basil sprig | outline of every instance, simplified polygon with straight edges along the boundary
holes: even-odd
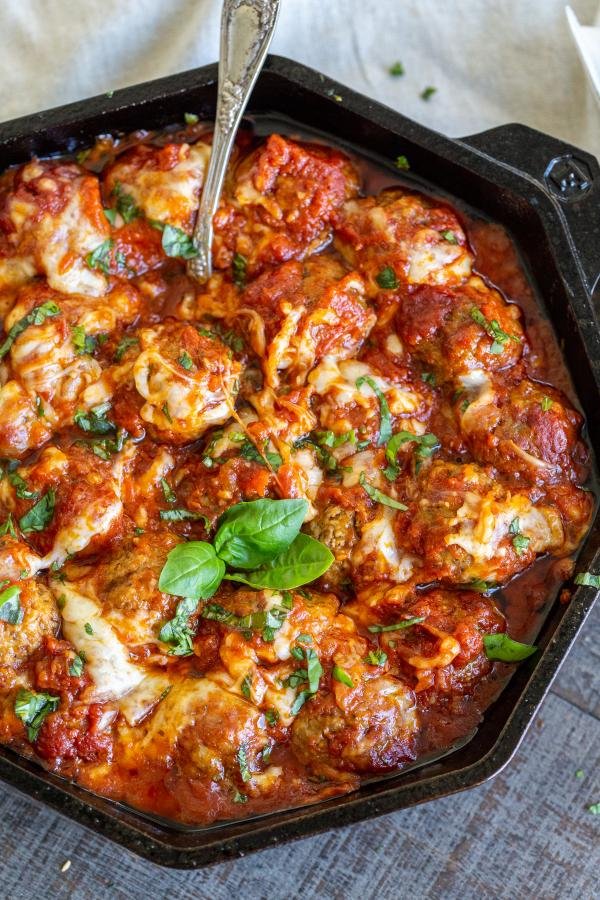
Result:
[[[55,490],[50,488],[44,496],[19,519],[19,528],[23,533],[43,531],[50,523],[53,517],[55,505],[56,495]]]
[[[169,554],[159,579],[159,589],[168,593],[197,600],[208,599],[215,593],[223,578],[244,583],[256,589],[263,588],[289,590],[310,582],[321,576],[332,564],[334,557],[324,544],[299,531],[308,507],[306,500],[261,500],[236,504],[220,517],[213,545],[202,541],[191,541],[177,546]],[[225,564],[246,571],[226,574]]]
[[[388,442],[392,437],[392,423],[390,409],[385,395],[371,376],[363,375],[356,380],[356,387],[359,391],[365,383],[369,386],[375,395],[379,403],[380,409],[380,425],[377,445],[382,446]]]
[[[483,640],[486,656],[491,660],[496,660],[504,662],[517,662],[525,659],[537,651],[537,647],[532,645],[519,642],[511,638],[505,633],[484,635]]]

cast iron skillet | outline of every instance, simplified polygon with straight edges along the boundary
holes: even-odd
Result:
[[[507,125],[459,140],[444,137],[302,65],[272,55],[261,74],[248,107],[250,117],[287,118],[301,128],[327,133],[337,145],[350,145],[366,155],[393,160],[400,154],[409,157],[412,173],[429,182],[431,189],[449,193],[510,230],[545,302],[585,414],[592,446],[600,446],[600,336],[596,308],[600,301],[600,169],[596,160],[585,152],[525,126]],[[157,820],[100,797],[45,771],[9,750],[0,748],[0,777],[16,788],[159,864],[192,869],[286,840],[420,803],[479,784],[502,770],[515,752],[599,592],[581,586],[568,604],[553,604],[536,642],[542,651],[519,665],[498,700],[490,707],[474,739],[443,758],[398,775],[365,784],[358,792],[315,805],[204,828],[191,828]],[[183,120],[184,111],[209,120],[214,117],[217,67],[213,65],[19,119],[0,125],[0,169],[27,159],[86,147],[100,134],[164,127]],[[600,573],[600,527],[596,521],[580,554],[578,568]]]

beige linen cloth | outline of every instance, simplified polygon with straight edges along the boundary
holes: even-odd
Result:
[[[600,114],[593,101],[566,23],[563,0],[282,0],[282,11],[272,50],[314,67],[429,126],[455,136],[467,135],[510,121],[521,122],[556,135],[600,155]],[[219,0],[0,0],[0,88],[2,95],[0,121],[214,61],[218,54]],[[570,0],[581,24],[592,24],[598,10],[598,0]],[[398,60],[406,73],[394,79],[387,69]],[[419,96],[427,85],[438,89],[427,102]]]

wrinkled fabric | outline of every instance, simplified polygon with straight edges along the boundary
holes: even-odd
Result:
[[[594,103],[565,19],[563,0],[377,0],[284,0],[272,51],[307,64],[433,128],[455,136],[469,135],[514,120],[545,131],[600,155],[600,114]],[[217,0],[5,0],[0,6],[2,108],[0,118],[4,120],[214,61],[217,57],[220,4]],[[598,0],[571,0],[581,24],[592,24],[598,10]],[[387,69],[400,60],[406,73],[394,79]],[[421,100],[420,93],[429,85],[438,89],[429,101]]]

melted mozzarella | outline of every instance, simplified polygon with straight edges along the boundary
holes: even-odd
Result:
[[[139,685],[144,677],[144,671],[130,662],[129,653],[119,640],[108,622],[103,618],[101,608],[94,600],[78,592],[71,584],[52,581],[51,588],[56,597],[61,599],[62,606],[63,630],[66,638],[74,645],[78,652],[85,654],[86,671],[91,677],[94,683],[92,695],[95,701],[106,701],[120,698]]]
[[[387,507],[383,507],[375,518],[363,527],[360,541],[354,550],[351,559],[354,567],[359,567],[367,561],[375,560],[377,569],[384,575],[399,583],[407,582],[413,574],[416,561],[415,557],[401,551],[398,547],[393,526],[395,512]]]
[[[171,685],[170,679],[167,674],[161,672],[148,675],[124,697],[119,701],[119,710],[130,726],[136,726],[160,700]]]
[[[357,380],[362,377],[368,377],[386,397],[390,410],[393,414],[400,415],[416,411],[420,402],[420,396],[413,391],[401,387],[378,375],[365,363],[352,359],[339,361],[329,355],[322,360],[309,377],[309,382],[320,396],[330,395],[334,403],[339,406],[354,405],[365,408],[371,408],[377,397],[375,392],[367,382],[363,383],[359,389],[356,385]]]
[[[448,282],[463,281],[467,279],[471,273],[471,257],[467,250],[458,243],[452,243],[440,237],[439,233],[431,229],[425,229],[419,232],[411,246],[408,258],[408,268],[407,277],[409,282],[415,284],[443,284]]]

